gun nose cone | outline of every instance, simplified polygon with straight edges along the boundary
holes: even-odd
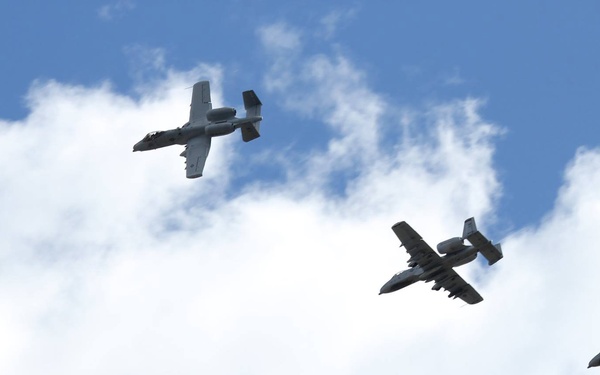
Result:
[[[598,354],[589,362],[588,367],[588,368],[592,367],[596,367],[600,366],[600,354]]]

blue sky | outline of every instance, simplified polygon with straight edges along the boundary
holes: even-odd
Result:
[[[5,72],[0,91],[0,266],[0,329],[9,340],[0,344],[0,373],[38,374],[49,360],[60,374],[91,373],[258,373],[274,372],[346,374],[414,372],[485,373],[582,374],[588,361],[600,350],[597,338],[600,304],[590,300],[600,279],[593,265],[599,261],[597,223],[600,218],[600,132],[597,125],[600,7],[597,2],[448,2],[302,2],[283,4],[271,1],[167,2],[113,1],[0,3],[0,69]],[[473,215],[488,237],[502,242],[506,257],[491,268],[479,261],[457,270],[485,297],[481,305],[465,307],[419,285],[387,296],[376,296],[379,287],[408,260],[389,228],[397,221],[407,220],[431,245],[461,233],[463,220]],[[181,126],[187,119],[191,84],[200,79],[210,79],[214,104],[242,108],[241,91],[254,88],[264,104],[261,138],[244,145],[236,135],[215,140],[202,179],[186,181],[180,151],[173,148],[133,154],[130,148],[149,131]],[[455,358],[472,352],[468,366]],[[441,345],[434,362],[426,355]]]

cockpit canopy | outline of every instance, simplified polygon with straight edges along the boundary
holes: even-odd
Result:
[[[164,133],[164,131],[154,131],[149,133],[144,137],[143,141],[146,142],[156,139]]]

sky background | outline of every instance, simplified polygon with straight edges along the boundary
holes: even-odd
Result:
[[[580,374],[600,348],[598,286],[600,195],[600,133],[598,129],[600,6],[596,1],[482,4],[475,1],[415,3],[308,1],[286,4],[271,1],[167,2],[120,0],[0,3],[0,175],[0,372],[10,374],[195,374],[199,373],[434,374]],[[505,258],[489,269],[481,259],[456,270],[482,294],[484,302],[471,307],[423,284],[378,297],[378,289],[409,260],[389,227],[405,219],[431,246],[462,233],[462,222],[472,215],[486,236],[502,243]],[[241,92],[253,88],[264,104],[260,139],[246,144],[238,133],[214,140],[202,179],[186,180],[180,146],[132,154],[132,146],[149,131],[173,128],[187,122],[192,85],[203,78],[211,81],[213,105],[243,108]]]

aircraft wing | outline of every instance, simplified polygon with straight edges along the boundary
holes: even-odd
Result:
[[[191,139],[187,143],[185,151],[181,154],[186,158],[186,178],[194,178],[201,177],[210,148],[211,142],[211,136],[202,135]]]
[[[201,81],[194,84],[193,89],[190,113],[189,123],[194,125],[194,122],[200,122],[199,126],[200,125],[208,123],[206,116],[207,111],[211,110],[212,108],[210,93],[210,88],[209,81]]]
[[[424,271],[428,271],[439,266],[443,266],[443,260],[422,238],[410,225],[403,221],[392,226],[392,229],[399,239],[410,256],[408,263],[417,263]]]
[[[434,289],[438,289],[443,288],[450,293],[449,297],[460,298],[468,304],[475,304],[482,301],[483,299],[476,290],[456,273],[452,268],[445,265],[443,260],[422,238],[410,225],[405,222],[401,222],[394,225],[392,229],[399,239],[410,256],[408,263],[415,263],[423,269],[425,275],[427,274],[425,281],[435,281]]]
[[[448,297],[460,298],[468,304],[475,304],[484,300],[479,293],[459,275],[451,268],[447,267],[443,267],[441,272],[437,273],[432,277],[435,282],[434,289],[443,288],[450,293]]]

